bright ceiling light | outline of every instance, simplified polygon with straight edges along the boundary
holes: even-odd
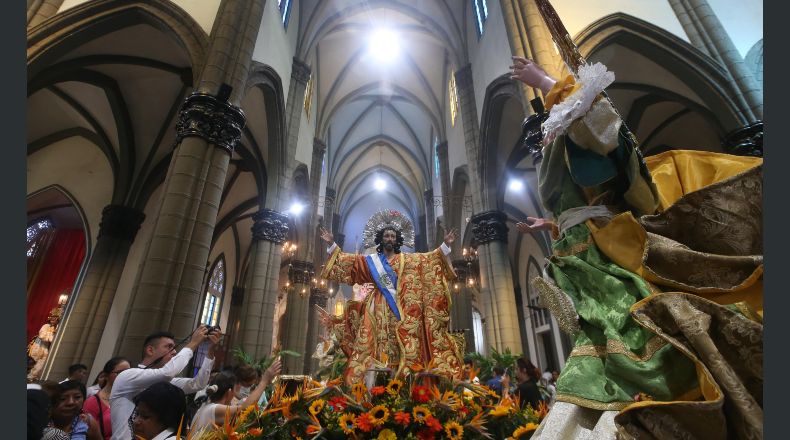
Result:
[[[377,60],[383,62],[390,62],[396,58],[400,51],[399,39],[396,33],[388,29],[381,28],[374,31],[369,42],[369,53]]]
[[[297,215],[301,214],[304,209],[304,205],[298,202],[294,202],[289,209],[289,212],[293,214],[293,215]]]
[[[376,190],[382,191],[386,189],[387,185],[386,181],[379,177],[375,179],[374,186]]]
[[[509,182],[508,186],[509,190],[514,191],[520,191],[522,190],[524,186],[522,181],[517,179],[511,179]]]

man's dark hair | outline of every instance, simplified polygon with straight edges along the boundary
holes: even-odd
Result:
[[[470,365],[474,366],[474,362],[473,358],[469,357],[465,357],[464,360],[464,364],[466,365]]]
[[[80,370],[88,370],[88,368],[86,365],[78,363],[79,364],[74,364],[70,366],[69,365],[68,371],[69,377]]]
[[[145,348],[149,345],[154,345],[159,339],[164,338],[168,338],[175,341],[175,337],[172,333],[165,331],[158,331],[147,336],[144,341],[143,346],[143,352],[142,357],[145,358]]]
[[[174,431],[178,430],[182,417],[186,410],[186,400],[183,390],[168,382],[157,382],[139,393],[134,399],[135,405],[145,404],[164,426]]]
[[[107,361],[104,366],[102,371],[107,375],[111,374],[120,363],[125,362],[129,362],[128,359],[122,356],[117,356],[119,357],[114,357]]]
[[[394,253],[400,253],[400,249],[403,244],[404,240],[403,236],[401,231],[391,226],[386,226],[378,231],[375,236],[374,243],[377,245],[375,250],[379,253],[383,253],[383,246],[382,241],[384,232],[388,230],[394,231],[396,234],[396,242],[394,246]]]
[[[504,368],[501,366],[498,365],[493,367],[493,372],[494,370],[495,375],[500,376],[504,374]]]

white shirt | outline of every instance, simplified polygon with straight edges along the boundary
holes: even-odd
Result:
[[[184,347],[165,366],[155,369],[147,368],[143,365],[125,370],[117,376],[113,386],[110,398],[112,429],[112,440],[132,440],[132,435],[128,420],[134,410],[135,405],[132,398],[154,383],[169,380],[171,384],[179,387],[187,394],[193,393],[207,386],[214,359],[205,358],[196,377],[192,378],[176,378],[174,377],[186,367],[193,354],[190,348]],[[165,438],[157,435],[156,439]]]
[[[202,406],[200,407],[193,417],[192,423],[190,427],[194,432],[198,432],[203,429],[212,427],[216,422],[216,411],[218,404],[207,402]]]
[[[100,384],[96,384],[91,386],[86,389],[86,398],[96,394],[102,389],[99,385]]]
[[[173,431],[169,429],[165,429],[165,430],[161,432],[151,440],[164,440],[168,438],[175,438],[175,431]]]

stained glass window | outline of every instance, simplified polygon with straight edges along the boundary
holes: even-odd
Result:
[[[481,36],[483,33],[483,25],[486,20],[488,15],[487,4],[487,0],[472,0],[474,12],[475,12],[475,21],[476,27],[478,31],[478,36]]]
[[[27,257],[30,258],[35,256],[39,248],[42,234],[45,230],[54,228],[52,222],[47,218],[41,218],[30,224],[27,228]]]
[[[458,111],[458,101],[457,90],[456,86],[455,77],[451,72],[448,85],[449,93],[449,102],[451,118],[451,126],[454,126]]]
[[[475,346],[475,350],[479,353],[484,354],[485,352],[484,337],[483,332],[482,319],[481,315],[477,310],[473,310],[472,314],[473,316],[473,329]]]
[[[307,82],[305,94],[304,101],[303,105],[305,113],[309,120],[310,114],[312,101],[313,85],[313,79],[311,75]]]
[[[292,0],[278,0],[278,7],[280,10],[282,18],[282,22],[285,28],[287,28],[290,15],[290,11],[292,3]]]
[[[219,314],[220,308],[224,294],[225,278],[224,257],[221,255],[215,263],[208,283],[201,320],[201,323],[212,326],[217,325],[219,321]]]

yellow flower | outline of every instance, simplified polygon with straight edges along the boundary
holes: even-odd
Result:
[[[309,408],[309,412],[314,416],[316,416],[321,412],[324,407],[325,401],[321,399],[316,399],[318,400],[313,401]]]
[[[500,404],[493,408],[490,412],[491,415],[496,417],[508,415],[511,411],[512,407]]]
[[[364,395],[367,391],[367,389],[364,384],[360,382],[361,383],[354,383],[352,386],[352,394],[354,394],[355,398],[357,401],[361,401]]]
[[[463,436],[464,431],[462,426],[455,422],[451,421],[445,425],[445,432],[449,440],[461,440]]]
[[[527,434],[537,429],[538,425],[534,423],[530,422],[525,425],[518,428],[513,432],[512,437],[514,439],[518,439]]]
[[[252,411],[257,409],[257,402],[256,404],[248,406],[248,407],[244,409],[238,417],[238,420],[245,420],[246,418]]]
[[[339,418],[338,423],[341,428],[345,434],[351,434],[354,432],[355,422],[356,417],[352,414],[345,413]]]
[[[423,406],[416,406],[413,410],[413,414],[415,422],[423,423],[427,417],[432,415],[429,409]]]
[[[392,396],[397,396],[402,388],[403,384],[403,382],[397,379],[392,379],[388,384],[386,387],[386,392]]]
[[[383,429],[379,434],[377,438],[377,440],[397,440],[397,436],[396,435],[392,430],[388,429]]]
[[[377,405],[369,410],[368,413],[371,419],[371,423],[375,426],[380,426],[384,424],[389,418],[390,412],[384,405]]]

